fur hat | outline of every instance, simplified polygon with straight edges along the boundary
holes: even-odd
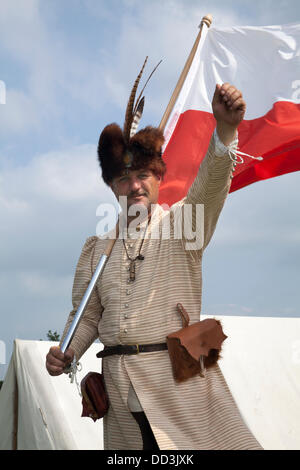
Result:
[[[158,128],[148,126],[138,132],[137,128],[142,115],[144,104],[144,98],[141,97],[147,83],[157,67],[152,72],[149,77],[134,106],[136,91],[147,60],[147,57],[135,82],[128,102],[123,130],[115,123],[110,124],[105,127],[100,135],[98,146],[98,157],[102,172],[102,176],[105,183],[109,185],[113,179],[129,170],[138,170],[144,168],[151,169],[154,173],[163,177],[166,170],[166,166],[162,158],[162,146],[164,142],[163,132]]]

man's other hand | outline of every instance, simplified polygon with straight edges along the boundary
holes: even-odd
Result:
[[[212,102],[212,107],[214,116],[217,122],[217,130],[219,137],[225,145],[229,145],[235,137],[238,126],[244,118],[246,109],[246,105],[241,92],[234,86],[228,83],[221,85],[217,84],[216,87]]]

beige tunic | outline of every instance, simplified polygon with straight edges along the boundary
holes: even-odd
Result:
[[[165,342],[166,336],[182,327],[181,320],[176,308],[178,302],[182,303],[190,315],[191,324],[200,320],[202,280],[201,266],[203,250],[211,238],[230,186],[232,163],[228,155],[217,156],[215,152],[215,140],[213,136],[206,156],[201,165],[197,176],[186,197],[175,205],[177,209],[187,204],[204,204],[204,247],[194,250],[186,250],[186,240],[175,239],[175,228],[180,224],[179,211],[172,211],[170,238],[163,231],[170,213],[157,204],[150,225],[141,224],[141,235],[146,227],[147,236],[142,247],[143,261],[136,261],[136,280],[129,284],[128,262],[122,239],[117,239],[111,255],[71,345],[75,351],[78,359],[97,338],[105,345],[158,343]],[[110,401],[110,408],[104,419],[104,448],[110,450],[143,449],[139,428],[128,407],[128,393],[131,382],[139,401],[148,418],[160,449],[261,449],[259,444],[245,425],[219,367],[215,366],[207,371],[205,378],[196,376],[181,384],[174,382],[168,350],[129,356],[111,356],[103,359],[103,370]],[[97,237],[91,237],[85,243],[77,266],[73,289],[73,310],[69,317],[64,334],[72,319],[107,242]],[[130,239],[129,234],[125,241],[130,257],[136,257],[142,239]],[[194,230],[197,224],[194,211],[192,219]],[[156,234],[151,238],[152,231]]]

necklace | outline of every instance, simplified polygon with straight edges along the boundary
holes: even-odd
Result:
[[[140,245],[138,254],[135,258],[131,258],[128,253],[128,251],[123,237],[122,239],[123,243],[127,257],[128,260],[130,260],[129,275],[129,281],[131,282],[135,281],[135,264],[136,260],[143,260],[145,259],[143,255],[142,256],[141,251],[145,238],[145,234],[147,229],[147,225],[146,225],[143,236],[142,241]],[[149,226],[151,221],[151,216],[149,220]]]

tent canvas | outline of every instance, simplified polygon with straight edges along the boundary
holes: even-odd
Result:
[[[222,321],[224,331],[228,338],[224,343],[222,357],[219,364],[242,415],[250,429],[265,449],[300,449],[300,318],[238,317],[220,316],[216,317]],[[50,346],[58,343],[16,340],[14,350],[0,395],[0,449],[13,449],[14,413],[14,393],[16,382],[18,387],[17,449],[103,449],[103,427],[102,420],[94,423],[90,418],[81,418],[81,400],[75,384],[71,384],[68,376],[64,374],[58,377],[50,377],[45,368],[45,358]],[[101,365],[95,354],[104,346],[94,343],[81,359],[82,371],[78,373],[78,381],[91,370],[99,371]]]
[[[45,357],[50,347],[59,344],[55,342],[15,340],[14,350],[0,394],[0,449],[13,449],[14,415],[14,397],[16,382],[18,393],[17,445],[17,449],[48,450],[65,450],[69,449],[78,450],[92,450],[103,449],[103,429],[102,420],[94,423],[91,418],[81,418],[81,400],[75,382],[71,385],[69,375],[63,374],[57,377],[51,377],[45,367]],[[82,365],[82,372],[78,374],[78,380],[91,370],[100,371],[101,363],[96,357],[96,353],[104,346],[96,343],[89,348],[80,361]]]

